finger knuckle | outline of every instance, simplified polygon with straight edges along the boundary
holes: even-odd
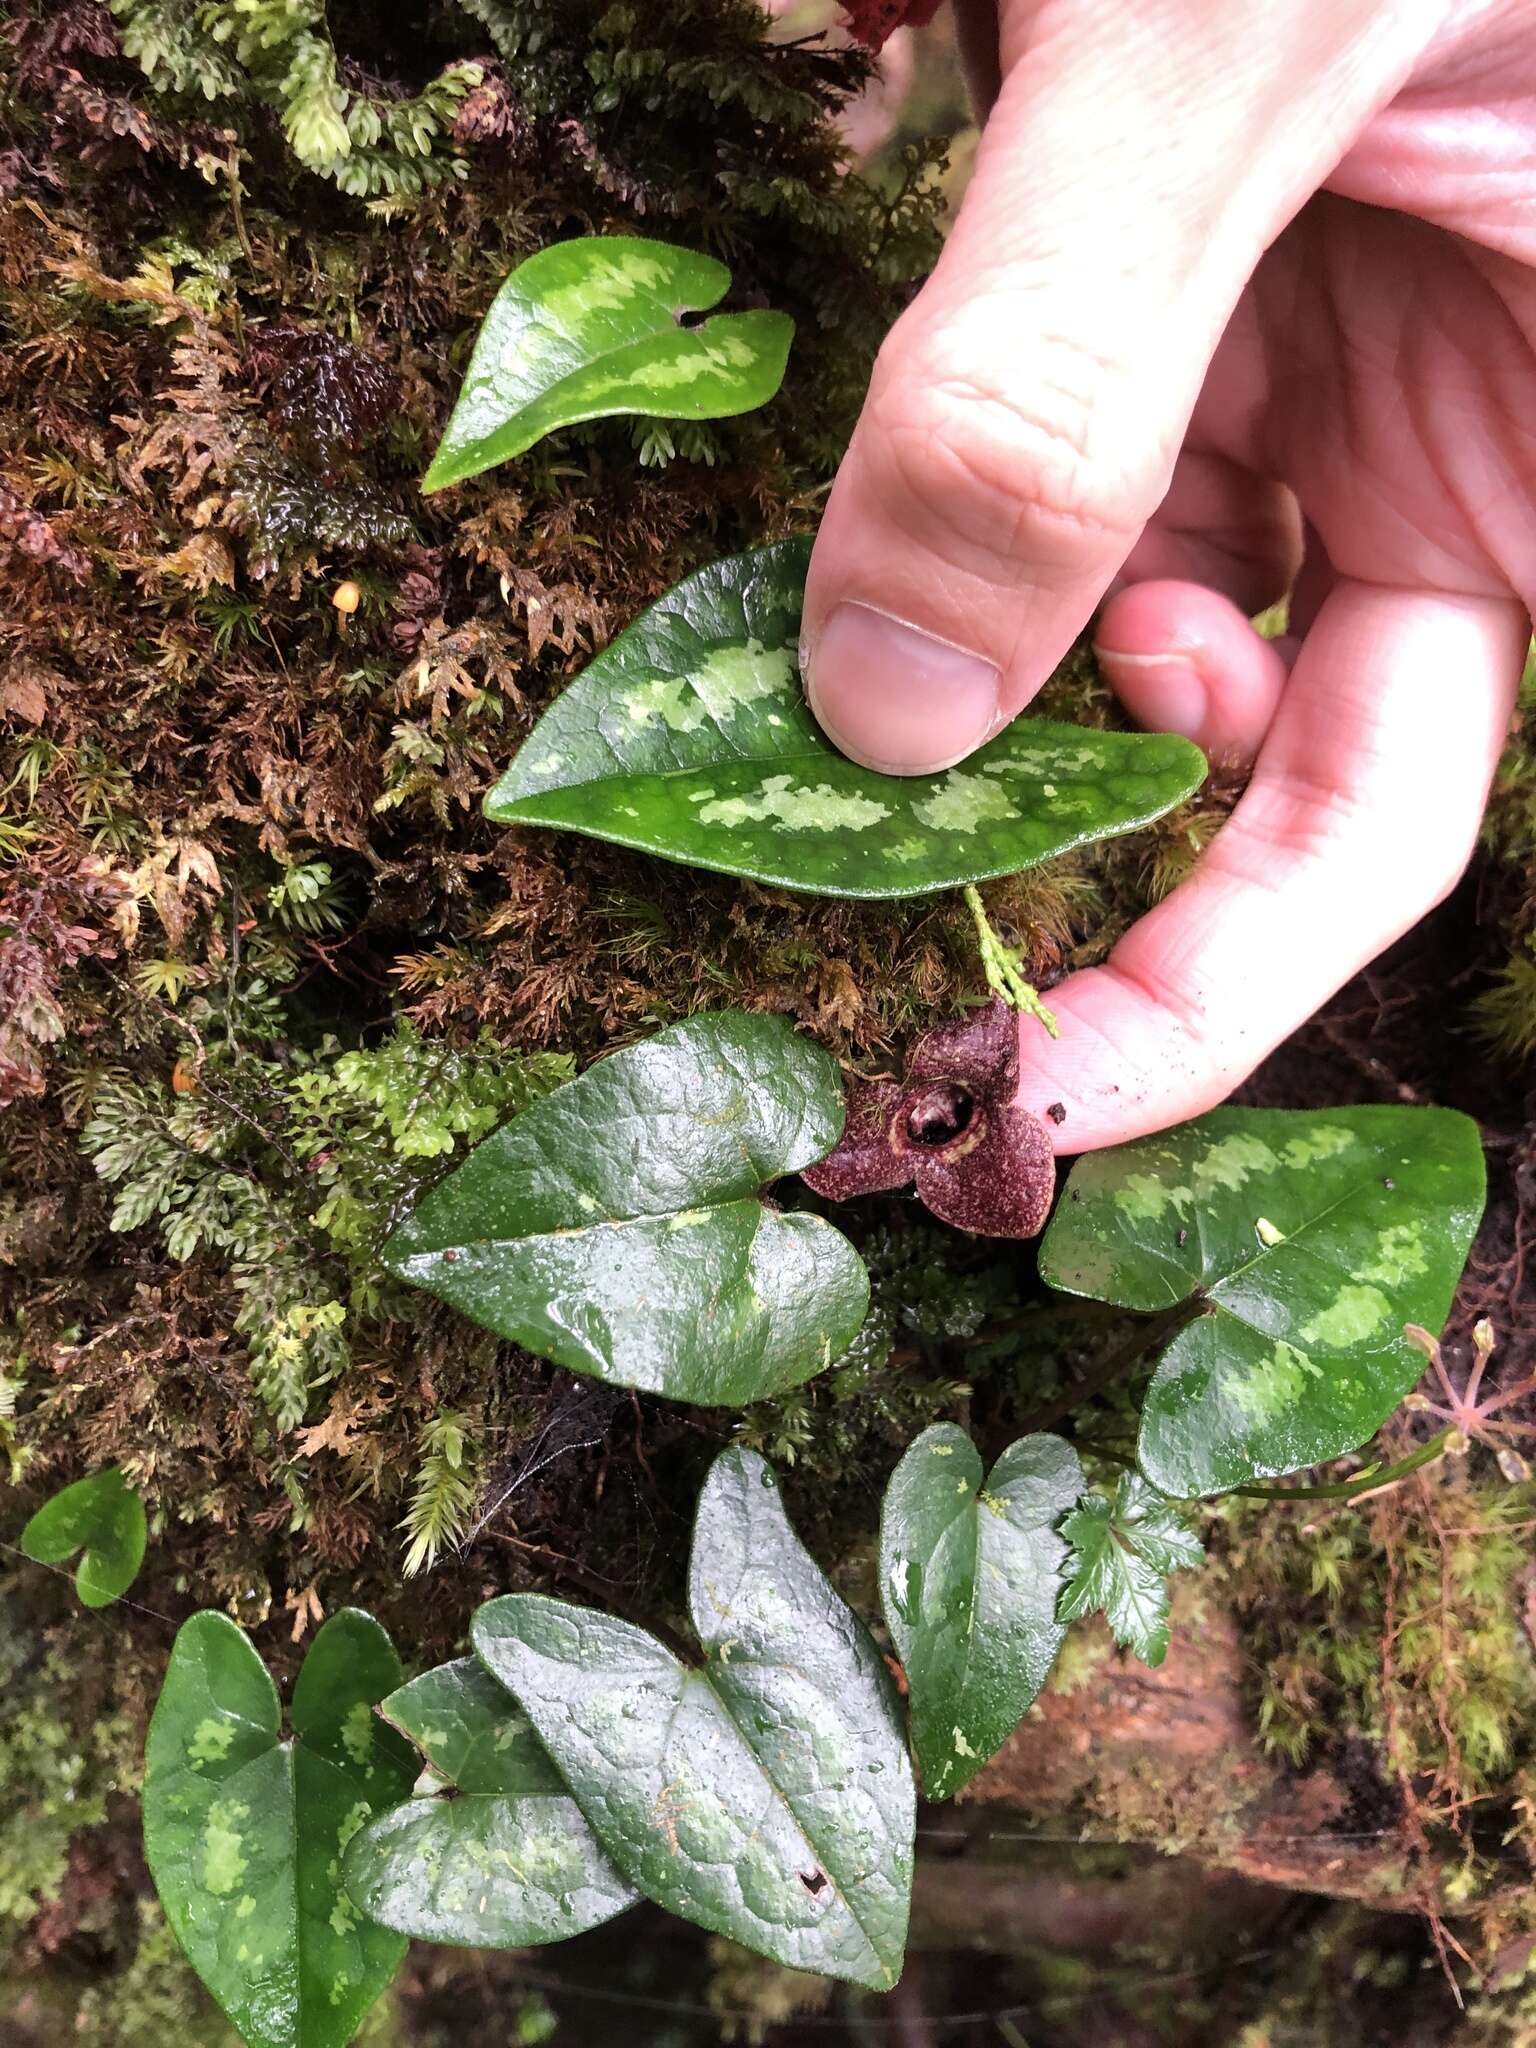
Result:
[[[873,439],[888,472],[881,483],[889,505],[931,545],[936,534],[955,551],[1032,568],[1066,565],[1114,545],[1124,552],[1144,521],[1132,479],[1106,455],[1094,415],[1091,380],[1010,368],[1006,378],[936,364],[920,356],[903,364],[900,374],[878,380],[871,399]]]

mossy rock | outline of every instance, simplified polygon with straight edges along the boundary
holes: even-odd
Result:
[[[319,1616],[351,1601],[375,1611],[416,1666],[453,1652],[486,1589],[625,1597],[658,1621],[676,1605],[695,1481],[733,1422],[580,1384],[386,1283],[373,1254],[400,1206],[495,1123],[591,1057],[709,1002],[783,1011],[863,1072],[982,991],[969,916],[958,902],[836,904],[679,870],[590,840],[488,827],[480,800],[547,702],[640,607],[709,557],[808,528],[852,426],[879,340],[936,258],[947,198],[940,147],[910,142],[851,176],[835,123],[869,63],[812,39],[770,43],[756,0],[426,0],[381,11],[337,3],[309,82],[204,30],[233,11],[138,0],[16,0],[4,45],[13,88],[0,117],[0,593],[9,625],[0,660],[0,1144],[0,1447],[11,1460],[13,1532],[57,1484],[119,1462],[151,1509],[151,1551],[127,1606],[81,1618],[63,1581],[20,1567],[7,1580],[21,1662],[0,1723],[0,1908],[15,1946],[6,2026],[71,2024],[85,2043],[226,2039],[168,1945],[135,1851],[134,1760],[176,1622],[205,1603],[243,1620],[284,1684]],[[505,271],[548,241],[586,232],[663,235],[729,261],[733,305],[783,308],[798,324],[785,390],[763,413],[701,427],[620,421],[570,429],[475,483],[427,500],[417,490],[482,314]],[[858,1217],[879,1307],[864,1345],[819,1382],[745,1417],[746,1438],[783,1464],[799,1523],[852,1590],[867,1584],[873,1499],[905,1442],[940,1415],[1007,1426],[1116,1338],[1037,1304],[1018,1261],[921,1224],[897,1201]],[[1137,911],[1180,879],[1237,794],[1222,776],[1157,828],[989,889],[993,921],[1024,946],[1037,981],[1100,957]],[[1474,1624],[1501,1661],[1477,1785],[1504,1798],[1531,1768],[1527,1700],[1488,1586]],[[1495,803],[1504,952],[1530,929],[1531,769],[1517,751]],[[376,2041],[436,2041],[470,1995],[458,1963],[415,1960]],[[1314,1594],[1292,1583],[1269,1613],[1236,1583],[1228,1609],[1282,1660],[1305,1641]],[[1098,724],[1116,713],[1081,650],[1049,685],[1041,709]],[[1367,1741],[1381,1739],[1381,1699],[1333,1663],[1325,1681]],[[1182,1793],[1155,1763],[1123,1832],[1155,1836]],[[1232,1818],[1222,1799],[1178,1817],[1185,1844],[1208,1850]],[[485,2039],[503,2040],[512,1977],[486,1973]],[[707,1960],[696,1943],[678,1964],[712,2033]],[[781,1984],[714,2004],[788,2010],[799,1993]],[[341,93],[358,133],[340,150],[325,93]],[[1364,1611],[1380,1552],[1350,1556]],[[1415,1764],[1435,1768],[1431,1728],[1415,1723]],[[1085,1697],[1103,1672],[1081,1656],[1072,1668]],[[1260,1559],[1233,1536],[1236,1579]]]

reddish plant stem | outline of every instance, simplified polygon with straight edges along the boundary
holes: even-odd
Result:
[[[1155,1347],[1162,1345],[1188,1323],[1210,1311],[1202,1295],[1196,1294],[1146,1320],[1102,1362],[1054,1400],[1030,1414],[1019,1428],[1020,1435],[1048,1429],[1073,1412],[1078,1406],[1119,1379],[1129,1368]]]

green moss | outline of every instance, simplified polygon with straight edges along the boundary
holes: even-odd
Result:
[[[140,1900],[131,1953],[105,1984],[90,1985],[81,1995],[75,2019],[75,2038],[94,2048],[161,2048],[173,2040],[179,2048],[238,2048],[238,2039],[190,1969],[156,1901]]]
[[[1481,1982],[1472,1988],[1461,2038],[1472,2048],[1528,2048],[1536,2038],[1536,1944],[1529,1940],[1512,1942],[1503,1967],[1488,1973]],[[1527,1913],[1526,1937],[1536,1932],[1536,1913]]]
[[[9,1945],[42,1905],[57,1898],[65,1875],[72,1840],[82,1830],[104,1822],[112,1792],[131,1789],[137,1780],[130,1725],[121,1713],[109,1710],[93,1727],[85,1743],[69,1708],[91,1677],[92,1650],[84,1628],[50,1646],[40,1643],[26,1611],[6,1602],[6,1625],[0,1632],[0,1947]]]
[[[1047,1691],[1068,1696],[1075,1692],[1092,1688],[1099,1673],[1119,1655],[1107,1625],[1101,1616],[1094,1616],[1072,1629],[1067,1636],[1047,1681]]]
[[[412,1326],[420,1315],[411,1297],[384,1288],[375,1252],[393,1217],[447,1160],[572,1075],[572,1064],[557,1055],[508,1052],[483,1032],[464,1050],[428,1042],[404,1023],[372,1049],[343,1052],[327,1037],[312,1054],[293,1049],[265,1058],[237,1037],[229,1009],[200,997],[185,1005],[185,1025],[198,1056],[176,1068],[169,1091],[126,1074],[81,1075],[82,1149],[113,1192],[110,1230],[137,1234],[178,1264],[210,1256],[226,1269],[238,1301],[233,1326],[249,1344],[251,1383],[281,1437],[293,1435],[323,1389],[346,1380],[361,1336],[388,1317]],[[294,1468],[295,1446],[277,1451],[279,1476]],[[152,1469],[140,1474],[152,1505],[159,1494]]]
[[[484,67],[471,63],[452,64],[409,98],[371,95],[343,84],[338,54],[328,30],[323,0],[208,0],[195,8],[172,0],[110,0],[121,29],[123,47],[163,96],[195,108],[212,101],[237,122],[234,135],[247,140],[258,108],[269,108],[279,116],[286,141],[298,163],[355,196],[414,194],[467,168],[446,137],[461,101],[484,81]]]
[[[752,1954],[725,1938],[711,1937],[708,1945],[710,1966],[708,2003],[718,2018],[720,2038],[727,2043],[741,2042],[759,2048],[773,2029],[792,2025],[798,2016],[826,2011],[835,1990],[830,1980],[794,1970]]]
[[[981,1348],[970,1345],[990,1319],[1017,1298],[1017,1283],[1007,1261],[993,1249],[898,1213],[899,1220],[878,1220],[862,1231],[852,1222],[871,1276],[872,1310],[851,1351],[829,1370],[778,1399],[748,1407],[737,1420],[736,1435],[786,1473],[801,1520],[831,1552],[870,1533],[869,1493],[848,1481],[862,1473],[871,1488],[882,1480],[908,1443],[934,1420],[963,1413],[972,1389],[965,1375]]]
[[[1536,939],[1528,936],[1520,950],[1495,972],[1488,986],[1474,998],[1470,1009],[1478,1036],[1494,1051],[1512,1059],[1526,1060],[1536,1049]]]
[[[1522,1618],[1529,1526],[1536,1488],[1471,1473],[1452,1459],[1416,1481],[1347,1509],[1264,1508],[1231,1500],[1219,1504],[1214,1558],[1245,1627],[1258,1729],[1268,1748],[1301,1768],[1357,1739],[1378,1756],[1385,1804],[1411,1794],[1422,1813],[1459,1825],[1471,1802],[1512,1798],[1521,1774],[1536,1762],[1536,1664]],[[1460,1887],[1470,1895],[1480,1888],[1478,1859],[1470,1854]]]

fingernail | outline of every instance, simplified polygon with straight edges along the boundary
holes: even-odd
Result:
[[[1186,656],[1137,654],[1096,645],[1094,652],[1118,688],[1131,699],[1130,707],[1140,723],[1193,738],[1202,731],[1209,711],[1209,696],[1197,666]]]
[[[935,772],[963,758],[985,741],[1000,724],[1000,673],[993,663],[863,603],[848,601],[837,605],[814,645],[801,651],[808,702],[828,737],[852,759],[883,772],[908,775]]]

